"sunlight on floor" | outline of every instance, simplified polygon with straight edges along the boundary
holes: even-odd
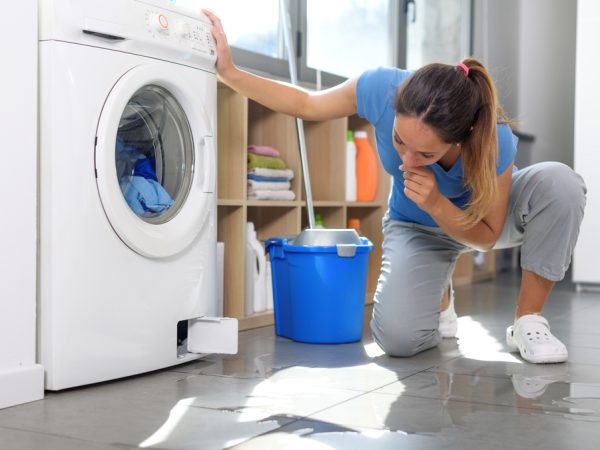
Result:
[[[367,355],[371,358],[380,357],[378,356],[383,356],[385,353],[377,343],[373,342],[368,344],[364,345],[364,348]]]
[[[467,358],[485,361],[491,361],[506,362],[522,364],[522,361],[504,349],[503,344],[489,334],[489,332],[481,323],[474,320],[469,316],[463,316],[458,318],[458,331],[459,345],[461,352]]]
[[[195,397],[182,399],[171,409],[167,421],[151,436],[138,445],[142,448],[147,448],[167,441],[183,418],[191,405],[195,402]]]

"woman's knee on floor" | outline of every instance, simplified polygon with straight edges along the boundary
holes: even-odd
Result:
[[[399,357],[410,357],[439,344],[441,338],[437,330],[426,330],[418,329],[412,325],[409,321],[376,324],[374,318],[371,323],[372,332],[375,340],[385,353],[390,356]]]

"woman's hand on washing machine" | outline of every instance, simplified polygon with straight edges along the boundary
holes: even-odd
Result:
[[[227,78],[228,73],[235,69],[235,65],[234,65],[229,44],[220,19],[210,10],[206,9],[202,9],[202,11],[211,21],[213,26],[211,32],[216,42],[217,58],[216,66],[219,77]]]

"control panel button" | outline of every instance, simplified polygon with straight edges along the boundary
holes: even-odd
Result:
[[[184,22],[182,22],[177,25],[176,26],[176,34],[182,39],[190,39],[191,33],[191,29],[189,24]]]
[[[160,13],[161,14],[154,14],[152,17],[150,22],[152,27],[155,31],[158,31],[164,33],[168,33],[169,29],[169,23],[167,18],[164,14]]]

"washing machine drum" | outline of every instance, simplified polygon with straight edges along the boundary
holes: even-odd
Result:
[[[182,108],[171,94],[160,86],[146,86],[139,90],[128,102],[119,122],[115,148],[116,175],[124,198],[132,211],[143,220],[155,224],[164,223],[174,216],[184,203],[190,190],[194,157],[193,141],[190,126]]]
[[[212,210],[207,189],[193,189],[194,182],[205,186],[201,179],[209,177],[213,164],[206,163],[214,154],[209,123],[203,107],[185,108],[177,97],[182,87],[170,86],[173,73],[165,74],[165,79],[156,79],[156,68],[149,79],[144,77],[145,71],[133,70],[129,77],[123,77],[111,92],[103,110],[98,128],[96,150],[97,184],[103,206],[111,225],[122,241],[135,251],[147,257],[168,257],[185,249],[198,234]],[[196,134],[197,146],[194,139],[195,133],[189,122],[195,119],[201,124]],[[198,164],[198,152],[202,154],[202,164]]]

